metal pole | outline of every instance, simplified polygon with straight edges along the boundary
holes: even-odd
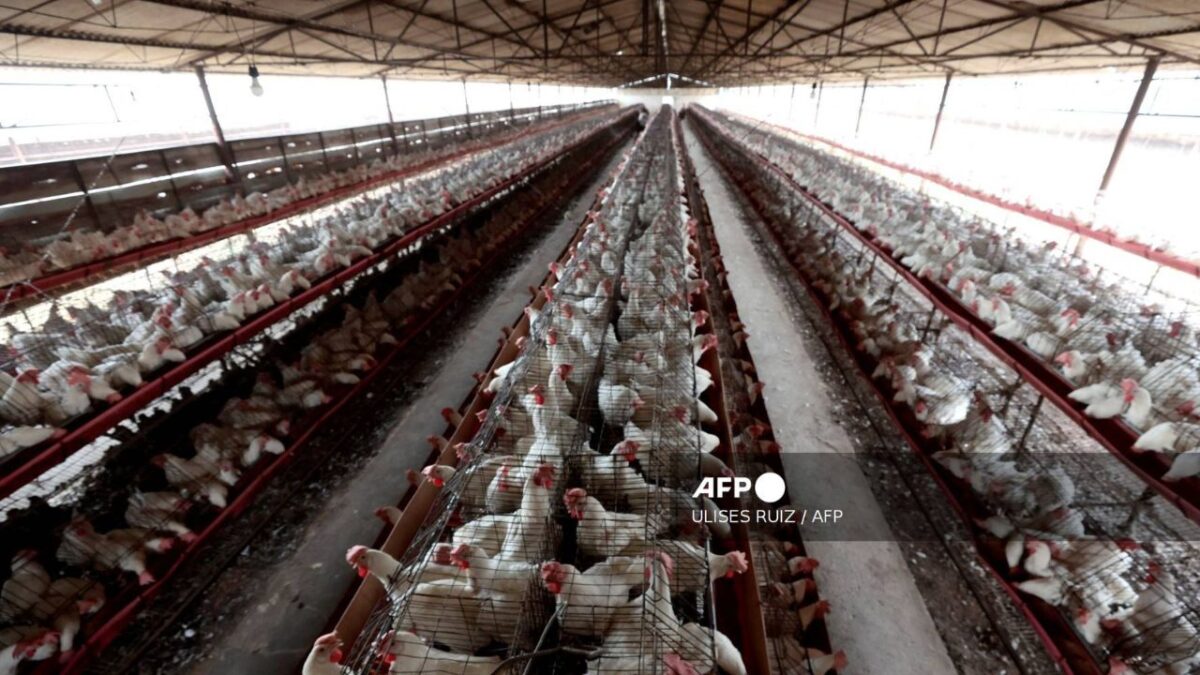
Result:
[[[508,82],[509,110],[509,126],[515,123],[515,113],[513,101],[513,96],[512,83],[511,78]]]
[[[948,91],[952,77],[953,72],[947,72],[944,85],[931,136],[929,151],[932,152],[936,140],[943,114],[944,108],[947,98]]]
[[[230,151],[228,146],[210,94],[203,65],[197,63],[195,70],[210,118],[214,133],[217,140],[218,151],[225,166],[229,178],[234,182],[240,182],[240,176],[237,171]]]
[[[813,122],[814,130],[818,127],[820,106],[823,90],[823,81],[817,83],[817,90],[816,103]]]
[[[322,131],[317,133],[318,140],[321,148],[323,162],[326,170],[330,170],[329,157]]]
[[[285,178],[289,184],[293,181],[293,178],[289,164],[289,160],[283,140],[281,136],[277,138],[277,145],[280,152],[280,156],[282,160],[282,166]]]
[[[388,117],[388,129],[392,147],[393,155],[398,154],[398,147],[394,127],[395,123],[392,109],[390,103],[390,96],[387,81],[386,74],[380,74],[385,99],[386,109]]]
[[[1160,56],[1155,55],[1148,60],[1143,77],[1132,103],[1123,126],[1119,134],[1110,159],[1098,191],[1097,202],[1101,199],[1109,186],[1119,160],[1152,80],[1159,64]]]
[[[791,121],[793,114],[795,94],[796,92],[796,83],[792,82],[789,100],[788,114],[788,118],[789,122]]]
[[[177,210],[182,210],[184,205],[179,193],[177,185],[170,165],[164,150],[160,149],[157,153],[164,169],[165,173],[169,180],[176,205]]]
[[[869,77],[865,77],[863,85],[862,94],[860,98],[860,104],[857,115],[855,131],[855,138],[858,137],[867,90],[869,83]]]
[[[79,189],[83,194],[85,205],[92,219],[94,228],[103,229],[99,214],[90,194],[89,189],[85,181],[77,161],[70,161],[69,164],[72,170],[73,176]]]
[[[471,121],[471,114],[469,104],[469,100],[466,80],[465,77],[462,81],[464,100],[465,115],[467,128],[467,133],[469,137],[473,136],[473,131]]]

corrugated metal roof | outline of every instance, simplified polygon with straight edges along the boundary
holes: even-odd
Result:
[[[232,0],[223,3],[206,0],[25,0],[0,7],[0,64],[173,70],[202,64],[211,71],[244,72],[252,61],[265,73],[529,80],[614,85],[672,74],[720,85],[803,79],[883,78],[1038,71],[1139,65],[1156,53],[1165,65],[1200,66],[1200,4],[1192,0],[691,0]]]

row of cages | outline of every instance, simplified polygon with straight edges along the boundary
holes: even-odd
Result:
[[[734,121],[730,129],[831,214],[898,269],[907,274],[981,343],[1015,368],[1053,404],[1192,520],[1200,522],[1200,427],[1196,423],[1200,401],[1200,334],[1195,327],[1196,301],[1171,289],[1138,285],[1111,268],[1099,266],[1038,237],[1039,232],[1004,228],[904,189],[855,166],[793,143],[776,144],[774,135],[761,133],[756,126]]]
[[[473,289],[518,240],[531,234],[581,181],[577,173],[552,171],[563,162],[595,163],[619,144],[633,124],[628,114],[599,125],[519,180],[438,227],[360,273],[301,312],[181,384],[107,438],[73,457],[53,478],[3,500],[0,555],[13,562],[0,594],[0,650],[16,646],[20,672],[75,673],[120,662],[122,654],[104,662],[104,648],[192,554],[228,520],[250,504],[269,479],[300,452],[317,452],[304,446],[345,405],[359,396],[379,373],[463,294]]]
[[[1028,616],[1059,666],[1071,673],[1190,673],[1200,659],[1200,592],[1195,557],[1200,527],[1082,429],[1070,415],[1045,403],[1044,393],[932,299],[917,279],[864,239],[746,142],[746,132],[717,115],[699,109],[694,116],[700,133],[766,227],[770,236],[838,330],[838,335],[898,427],[931,470],[970,529],[982,559]]]
[[[1085,407],[1108,398],[1111,388],[1127,388],[1124,405],[1097,405],[1084,413],[1097,420],[1118,418],[1138,436],[1167,423],[1179,423],[1177,442],[1162,450],[1183,451],[1195,446],[1198,439],[1185,429],[1196,419],[1200,398],[1200,334],[1195,323],[1200,311],[1195,299],[1174,294],[1170,288],[1147,287],[1124,277],[1120,271],[1087,261],[1035,232],[1000,225],[908,189],[856,165],[736,118],[722,118],[730,132],[786,173],[909,271],[953,300],[1013,350],[1042,361],[1049,377],[1062,380],[1070,397]]]
[[[910,184],[917,184],[923,181],[965,197],[998,212],[1003,219],[1005,211],[1062,229],[1067,233],[1093,240],[1145,259],[1157,265],[1171,268],[1192,276],[1200,276],[1200,261],[1174,252],[1163,241],[1146,243],[1139,236],[1117,231],[1080,215],[1037,206],[1027,201],[1021,202],[956,181],[940,174],[896,161],[840,143],[831,139],[804,133],[780,124],[754,120],[754,124],[764,124],[783,137],[797,139],[814,147],[830,148],[869,167],[882,167],[886,173]]]
[[[307,182],[303,179],[265,194],[235,195],[200,213],[189,207],[161,218],[142,210],[133,221],[111,228],[106,232],[76,230],[41,246],[29,243],[19,251],[0,248],[0,316],[8,318],[4,334],[28,329],[44,320],[46,303],[62,301],[64,307],[79,303],[82,297],[101,287],[109,292],[132,291],[139,285],[131,272],[152,275],[176,273],[214,257],[235,255],[248,246],[274,242],[280,232],[302,222],[324,227],[361,205],[362,198],[380,195],[406,181],[416,180],[440,170],[454,170],[475,157],[540,134],[614,113],[616,107],[585,105],[536,124],[502,126],[433,148],[390,156],[386,161],[360,164],[345,172],[319,174]],[[446,200],[461,201],[461,196],[442,192]],[[417,190],[414,198],[426,200],[428,191]],[[390,215],[386,208],[377,214],[380,218]]]
[[[699,364],[711,345],[712,324],[696,304],[700,286],[680,164],[681,140],[674,133],[672,110],[665,108],[652,121],[601,194],[574,241],[513,330],[464,412],[444,411],[454,430],[403,507],[381,549],[351,548],[346,559],[366,576],[334,633],[317,639],[309,663],[327,660],[335,647],[351,641],[341,672],[367,673],[387,662],[390,672],[418,673],[465,667],[465,672],[643,673],[745,671],[740,652],[754,647],[718,630],[712,590],[748,570],[747,552],[723,549],[729,538],[694,518],[701,505],[692,495],[704,475],[722,475],[718,436],[706,430],[713,410],[712,373]]]
[[[742,610],[718,618],[719,629],[741,622],[761,629],[762,655],[745,655],[749,666],[751,657],[763,658],[757,670],[779,675],[802,673],[817,675],[843,671],[851,660],[843,650],[834,649],[824,618],[834,607],[831,601],[822,597],[819,585],[820,560],[809,554],[797,525],[782,515],[781,505],[797,505],[785,483],[783,495],[773,503],[764,502],[756,492],[738,499],[717,500],[722,507],[758,513],[777,512],[778,518],[754,519],[738,528],[738,538],[748,549],[753,574],[746,574],[749,587],[717,589],[717,602]],[[701,364],[721,373],[719,398],[726,409],[717,413],[723,418],[730,449],[723,457],[737,476],[756,482],[767,473],[784,478],[788,475],[763,394],[764,385],[751,352],[747,328],[740,318],[737,302],[730,287],[718,238],[689,155],[686,162],[687,188],[697,227],[697,257],[708,285],[704,307],[712,323],[717,345],[702,358]]]
[[[174,387],[242,345],[256,341],[347,282],[453,220],[510,191],[549,164],[611,126],[629,122],[632,111],[565,121],[502,149],[409,179],[403,184],[358,197],[337,228],[326,230],[305,222],[272,229],[272,235],[223,243],[166,262],[125,276],[121,289],[95,287],[23,310],[20,317],[36,319],[18,331],[13,316],[4,324],[3,390],[0,394],[0,462],[0,497],[11,494]],[[446,201],[441,194],[448,186],[461,192],[461,199]],[[423,200],[400,209],[394,205],[417,195]],[[475,165],[491,157],[491,174]],[[289,262],[289,256],[307,247],[313,249]],[[388,219],[371,215],[391,208]]]
[[[230,162],[227,166],[217,143],[209,143],[5,168],[0,170],[0,193],[5,195],[0,207],[0,243],[12,250],[69,230],[102,231],[131,222],[140,211],[160,216],[190,208],[198,213],[237,194],[266,193],[306,177],[345,171],[359,165],[406,154],[425,153],[503,128],[524,125],[611,103],[603,101],[579,105],[507,110],[365,126],[336,130],[229,141]]]

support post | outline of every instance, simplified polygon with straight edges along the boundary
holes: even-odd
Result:
[[[788,118],[789,122],[791,121],[793,114],[795,94],[796,92],[796,85],[793,81],[791,87],[789,99],[788,114]]]
[[[932,132],[929,147],[931,153],[934,147],[940,126],[951,80],[953,72],[946,72],[945,81]]]
[[[513,101],[512,81],[511,78],[508,82],[509,110],[508,126],[511,126],[515,124],[515,111]]]
[[[473,137],[473,130],[471,120],[471,113],[469,105],[469,99],[466,79],[464,78],[462,82],[464,101],[465,116],[467,128],[468,137]]]
[[[328,153],[324,137],[322,132],[317,132],[318,141],[321,149],[323,163],[326,171],[331,170]]]
[[[282,159],[282,166],[285,179],[289,184],[293,182],[293,178],[284,142],[282,136],[276,137],[281,159]]]
[[[83,193],[85,205],[92,219],[94,227],[98,229],[104,230],[100,218],[99,213],[90,194],[89,188],[78,165],[78,161],[69,162],[78,190]]]
[[[240,176],[237,170],[227,143],[210,94],[203,65],[197,63],[195,70],[210,118],[217,144],[218,151],[225,166],[230,182],[240,182]]]
[[[861,124],[862,115],[869,82],[869,77],[865,77],[863,85],[862,94],[860,98],[860,104],[857,115],[855,131],[855,138],[858,137]]]
[[[176,210],[182,210],[184,205],[179,193],[177,184],[171,167],[165,152],[163,149],[159,149],[157,153],[170,184],[176,206]]]
[[[1134,123],[1139,114],[1142,103],[1155,74],[1161,57],[1156,55],[1148,59],[1142,80],[1136,93],[1125,121],[1116,141],[1115,145],[1097,194],[1097,202],[1101,201],[1105,192],[1108,188]]]
[[[392,147],[393,155],[399,155],[399,150],[394,127],[395,123],[392,109],[390,103],[390,96],[388,87],[386,74],[381,74],[380,76],[383,90],[388,118],[388,129]]]
[[[817,83],[816,101],[813,124],[815,131],[819,123],[819,114],[821,101],[823,90],[823,80]]]

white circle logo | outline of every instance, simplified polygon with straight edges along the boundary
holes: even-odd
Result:
[[[763,501],[769,503],[773,503],[778,501],[783,497],[785,490],[785,484],[783,478],[778,474],[771,472],[760,474],[755,483],[755,491],[758,497]]]

